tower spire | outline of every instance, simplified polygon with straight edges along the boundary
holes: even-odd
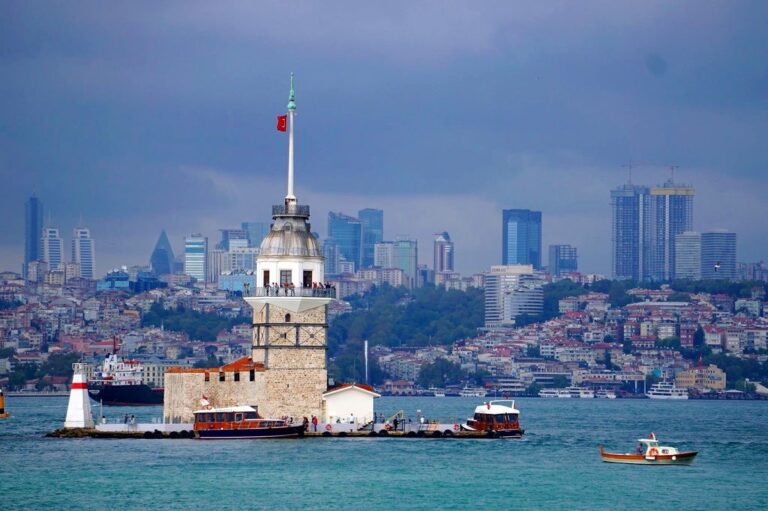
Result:
[[[285,199],[287,207],[290,203],[296,204],[296,198],[294,194],[294,188],[293,184],[294,178],[294,114],[296,109],[294,83],[294,76],[292,72],[291,75],[288,107],[289,129],[289,144],[288,167],[288,188]]]

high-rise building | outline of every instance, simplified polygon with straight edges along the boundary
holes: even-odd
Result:
[[[260,245],[265,236],[270,232],[270,223],[266,222],[241,222],[241,228],[246,231],[249,243],[249,247],[256,248],[260,247]]]
[[[393,268],[394,266],[393,259],[394,261],[394,243],[390,241],[377,243],[374,248],[374,266],[382,268]]]
[[[454,244],[451,240],[450,236],[447,232],[443,232],[436,235],[434,242],[434,271],[436,275],[440,273],[450,273],[454,272]]]
[[[88,279],[94,279],[95,271],[95,248],[94,241],[91,237],[89,228],[75,228],[73,231],[73,236],[71,250],[71,262],[80,264],[80,272],[79,276]]]
[[[541,269],[542,225],[542,212],[523,209],[504,209],[502,217],[502,265],[532,264],[534,269]]]
[[[184,273],[202,282],[207,282],[207,265],[208,239],[200,234],[193,234],[185,239],[184,266]]]
[[[57,271],[64,268],[59,267],[64,263],[63,257],[64,253],[63,244],[63,240],[60,236],[59,228],[43,228],[40,246],[41,253],[40,258],[48,263],[48,271]]]
[[[358,215],[362,228],[362,246],[361,267],[366,268],[374,266],[374,258],[375,244],[383,242],[383,227],[384,221],[383,210],[367,208],[359,211]]]
[[[41,235],[43,227],[43,204],[36,196],[32,196],[25,202],[25,247],[24,264],[22,269],[24,277],[27,278],[27,264],[32,261],[40,260],[42,256],[41,247]]]
[[[688,186],[675,184],[668,180],[663,186],[651,187],[626,184],[611,191],[612,219],[612,274],[614,278],[640,281],[655,280],[669,280],[674,278],[675,262],[675,236],[684,232],[692,230],[694,189]]]
[[[700,232],[687,231],[679,234],[675,238],[675,251],[676,255],[675,264],[675,279],[701,280],[702,275],[702,266],[701,262],[702,250],[702,238]]]
[[[574,272],[578,271],[577,256],[577,248],[570,245],[549,245],[549,251],[548,270],[551,275],[559,276],[563,273]]]
[[[362,237],[362,225],[359,219],[341,213],[329,212],[328,217],[328,238],[332,240],[337,245],[338,251],[346,260],[354,263],[356,271],[361,267]]]
[[[259,248],[250,247],[248,248],[238,248],[228,251],[228,261],[223,268],[224,271],[239,272],[247,272],[256,270],[256,261],[259,254]]]
[[[175,273],[174,264],[174,254],[170,243],[164,229],[163,229],[160,234],[150,258],[150,264],[154,273],[158,276],[166,274],[171,274]]]
[[[490,328],[497,327],[514,326],[517,316],[526,315],[535,316],[543,313],[543,280],[540,275],[535,272],[532,265],[503,265],[501,266],[492,266],[489,273],[484,274],[485,298],[485,326]]]
[[[701,271],[702,279],[708,280],[713,279],[724,279],[731,280],[736,278],[736,233],[730,232],[723,230],[702,233],[701,238]]]
[[[322,245],[322,248],[324,260],[324,271],[325,275],[336,275],[340,273],[338,266],[339,265],[340,255],[337,243],[331,239],[325,239]]]
[[[418,244],[417,240],[404,237],[399,237],[393,242],[392,255],[392,267],[402,269],[408,282],[407,287],[414,287],[418,285],[417,275],[418,269]]]
[[[206,282],[218,283],[219,277],[223,271],[227,270],[228,256],[229,252],[225,251],[220,248],[215,248],[208,251],[206,259]]]
[[[226,251],[230,251],[234,248],[247,248],[249,245],[249,241],[248,232],[243,229],[220,229],[221,238],[220,242],[216,245],[216,248]]]

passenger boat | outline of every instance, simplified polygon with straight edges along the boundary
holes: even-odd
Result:
[[[617,397],[615,392],[610,390],[602,389],[597,390],[595,394],[595,397],[601,399],[616,399]]]
[[[263,418],[258,415],[257,409],[251,406],[235,406],[237,407],[210,408],[194,411],[194,429],[199,439],[254,439],[299,437],[304,435],[304,424],[295,425],[284,419]]]
[[[570,386],[565,389],[570,393],[572,398],[580,398],[584,399],[586,398],[591,399],[595,397],[595,394],[593,390],[587,388],[575,386]]]
[[[471,387],[465,386],[459,393],[459,397],[485,397],[487,393],[486,390],[480,387]]]
[[[510,438],[521,438],[524,433],[524,429],[520,428],[519,419],[519,410],[515,409],[515,400],[493,400],[476,407],[474,415],[461,425],[461,429],[465,431],[484,431],[489,437]]]
[[[688,390],[685,388],[679,388],[674,385],[674,383],[660,382],[651,386],[651,389],[646,392],[646,396],[652,399],[681,400],[689,399]]]
[[[649,438],[644,438],[638,439],[639,445],[635,454],[627,453],[623,454],[606,452],[601,445],[599,449],[602,461],[610,463],[636,464],[647,465],[690,465],[698,452],[696,451],[680,451],[673,447],[660,445],[654,433],[651,433]]]
[[[538,394],[540,398],[572,398],[571,393],[566,389],[561,389],[548,388],[544,389],[541,389]]]

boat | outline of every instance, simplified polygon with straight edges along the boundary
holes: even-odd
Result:
[[[572,398],[586,398],[591,399],[595,397],[595,394],[593,390],[587,388],[575,386],[570,386],[565,389],[569,392]]]
[[[643,465],[690,465],[695,457],[699,453],[696,451],[680,451],[676,448],[669,446],[660,445],[654,433],[651,433],[649,438],[642,438],[637,440],[639,444],[635,453],[613,453],[605,451],[602,446],[598,446],[602,461],[609,463],[638,464]]]
[[[461,425],[461,429],[465,431],[482,431],[486,432],[487,436],[497,438],[521,438],[525,430],[520,428],[519,419],[519,410],[515,408],[515,400],[493,400],[476,407],[473,417],[467,419],[465,423]]]
[[[485,389],[481,387],[471,387],[465,386],[459,393],[459,397],[484,397],[488,394]]]
[[[646,396],[651,399],[683,400],[688,399],[689,397],[687,388],[679,388],[674,385],[674,383],[664,382],[660,382],[651,386],[651,389],[646,392]]]
[[[595,393],[595,397],[601,399],[616,399],[617,397],[616,393],[613,391],[604,389],[600,388],[602,389],[598,389]]]
[[[145,383],[143,377],[143,364],[136,360],[124,359],[116,354],[108,354],[100,369],[96,371],[94,378],[88,381],[88,393],[91,398],[105,405],[118,406],[134,406],[157,405],[163,404],[164,392],[163,387],[153,387]]]
[[[445,397],[446,393],[444,389],[440,389],[435,387],[431,387],[427,390],[435,397]]]
[[[299,437],[304,435],[304,424],[291,424],[287,419],[261,418],[254,406],[235,406],[234,407],[206,408],[193,412],[194,418],[194,429],[199,439],[258,439]]]
[[[0,419],[5,419],[10,417],[9,413],[5,411],[5,399],[2,388],[0,388]]]
[[[572,398],[571,392],[566,389],[545,388],[540,390],[538,394],[540,398]]]

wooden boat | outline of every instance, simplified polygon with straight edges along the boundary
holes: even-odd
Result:
[[[282,419],[263,418],[258,415],[257,409],[251,406],[238,406],[222,408],[210,408],[194,411],[194,429],[199,439],[256,439],[302,437],[304,433],[304,424],[291,424],[288,420]]]
[[[525,430],[520,428],[519,419],[519,410],[516,409],[514,400],[493,400],[476,407],[474,416],[461,425],[461,430],[468,431],[478,431],[485,432],[488,437],[511,438],[521,438]]]
[[[606,452],[601,445],[599,449],[602,461],[610,463],[638,464],[645,465],[690,465],[698,452],[696,451],[680,451],[673,447],[660,445],[653,432],[648,438],[644,438],[638,439],[638,452],[633,454],[629,453],[624,453],[626,454]]]

